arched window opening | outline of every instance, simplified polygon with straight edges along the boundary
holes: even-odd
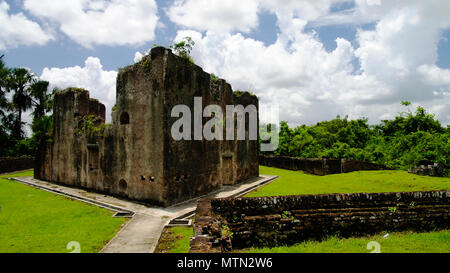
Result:
[[[119,188],[121,192],[125,192],[127,189],[127,182],[123,179],[122,178],[119,182]]]
[[[127,112],[123,112],[120,117],[120,124],[122,125],[129,124],[130,122],[129,114]]]

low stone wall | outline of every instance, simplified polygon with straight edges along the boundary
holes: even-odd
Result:
[[[449,229],[450,206],[449,201],[450,191],[432,191],[426,192],[336,194],[271,197],[203,200],[199,201],[197,215],[194,224],[195,237],[191,240],[191,252],[225,252],[230,251],[231,247],[238,249],[255,246],[270,247],[293,244],[312,239],[319,240],[331,235],[337,235],[344,237],[369,235],[381,232],[388,232],[409,230],[418,231],[426,231],[438,229]]]
[[[371,163],[362,161],[346,159],[341,159],[341,167],[342,173],[346,173],[355,171],[372,170],[392,170],[392,168],[379,164]]]
[[[408,170],[409,173],[413,173],[413,174],[429,176],[438,177],[443,177],[445,173],[445,169],[449,169],[445,165],[438,163],[432,163],[422,164],[419,162],[420,165],[412,168]]]
[[[5,173],[12,172],[29,169],[33,169],[34,167],[34,157],[18,157],[16,158],[0,158],[0,173]]]
[[[316,175],[325,175],[343,173],[365,170],[384,170],[391,169],[383,165],[348,159],[320,158],[301,158],[281,156],[271,156],[259,155],[259,164],[265,166],[273,167],[291,170],[297,170]]]

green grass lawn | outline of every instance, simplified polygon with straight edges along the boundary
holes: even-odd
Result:
[[[273,182],[254,191],[247,194],[246,197],[253,197],[293,195],[314,194],[341,193],[355,193],[364,192],[368,193],[383,192],[422,191],[443,190],[450,190],[450,178],[439,178],[435,177],[421,176],[410,174],[405,171],[363,171],[323,176],[318,176],[306,174],[300,171],[293,171],[274,168],[270,167],[260,166],[260,173],[267,175],[276,175],[280,177]]]
[[[378,242],[381,253],[450,253],[450,230],[444,230],[446,231],[423,233],[418,233],[406,232],[389,234],[387,238],[382,237],[387,233],[369,237],[341,239],[336,237],[332,237],[321,242],[315,241],[310,241],[287,247],[263,248],[254,248],[236,251],[238,252],[253,253],[369,253],[373,251],[373,247],[367,248],[369,242]]]
[[[189,253],[190,239],[194,234],[192,227],[172,227],[170,228],[166,228],[163,233],[161,237],[157,248],[155,252],[158,253]]]
[[[74,241],[80,243],[81,253],[89,253],[98,252],[120,229],[126,220],[122,218],[112,218],[113,212],[54,194],[5,179],[7,177],[32,176],[34,172],[31,171],[0,176],[0,253],[68,253],[72,251],[66,248],[68,243]]]

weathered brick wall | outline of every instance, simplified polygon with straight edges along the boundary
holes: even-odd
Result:
[[[53,135],[40,142],[36,158],[35,178],[87,189],[98,192],[162,206],[168,206],[210,193],[226,185],[233,185],[249,178],[259,176],[258,157],[258,142],[247,137],[245,141],[229,140],[223,141],[217,140],[209,141],[202,137],[195,141],[193,131],[198,116],[200,129],[211,121],[207,118],[201,118],[203,109],[210,105],[218,105],[224,112],[222,116],[226,117],[228,105],[255,105],[258,110],[258,98],[247,92],[233,92],[232,87],[224,79],[212,80],[211,76],[200,67],[174,54],[168,48],[156,47],[138,63],[119,69],[117,80],[116,104],[112,112],[112,124],[105,125],[105,106],[89,96],[89,91],[76,88],[70,88],[56,94],[53,112]],[[172,135],[172,125],[180,119],[172,115],[172,110],[179,105],[188,106],[189,110],[185,114],[194,124],[183,125],[183,130],[191,135],[182,140],[175,140]],[[94,130],[89,124],[90,116],[94,116],[94,124],[99,127]],[[200,97],[201,107],[196,107],[195,100]],[[249,135],[249,127],[246,123],[245,135]],[[226,127],[222,129],[224,133],[228,132]]]
[[[16,157],[14,158],[0,158],[0,173],[5,173],[12,172],[34,168],[34,157]]]
[[[435,191],[431,192],[374,193],[313,195],[293,196],[204,200],[198,204],[202,211],[199,221],[194,222],[196,238],[207,235],[209,242],[216,242],[216,249],[232,248],[223,243],[223,238],[213,235],[220,233],[211,231],[213,227],[221,229],[228,228],[232,233],[231,246],[236,249],[254,246],[270,246],[289,245],[312,239],[322,239],[330,235],[338,235],[343,237],[362,236],[383,232],[401,231],[405,230],[424,231],[449,228],[450,207],[449,203],[450,191]],[[198,246],[193,239],[192,248]]]
[[[219,253],[231,251],[231,238],[226,234],[222,234],[222,222],[220,218],[213,214],[211,207],[211,199],[202,199],[198,201],[195,219],[193,227],[194,229],[194,237],[191,238],[190,245],[190,253]]]
[[[345,159],[323,158],[301,158],[281,156],[271,156],[259,155],[259,164],[264,166],[275,167],[284,169],[305,171],[307,173],[317,175],[325,175],[365,170],[382,170],[391,169],[383,165],[377,164],[354,160]]]

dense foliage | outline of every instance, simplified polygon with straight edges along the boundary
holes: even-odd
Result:
[[[53,98],[51,93],[48,92],[49,82],[39,80],[30,70],[23,68],[9,68],[4,65],[3,54],[0,58],[0,157],[15,156],[33,156],[37,146],[42,136],[50,131],[52,126],[52,118],[48,115],[51,110]],[[31,126],[32,132],[32,136],[28,138],[24,129],[26,125],[23,114],[32,109],[32,121]]]
[[[393,120],[383,120],[380,125],[370,126],[367,119],[349,120],[345,118],[338,117],[330,121],[319,122],[315,125],[309,126],[303,125],[292,129],[287,122],[280,122],[279,147],[273,154],[277,155],[312,158],[330,157],[337,158],[346,158],[383,164],[398,169],[406,169],[417,164],[419,160],[425,159],[444,164],[450,166],[450,127],[445,128],[430,114],[421,106],[414,112],[409,111],[401,113]],[[410,102],[402,102],[404,106],[409,106]]]

